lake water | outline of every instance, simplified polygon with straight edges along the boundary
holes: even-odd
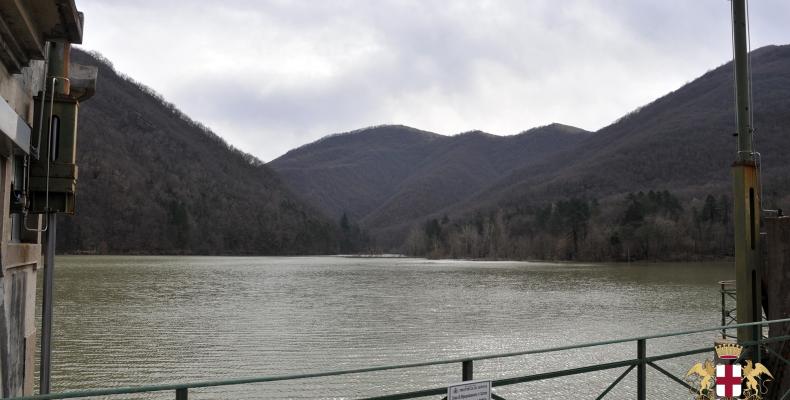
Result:
[[[734,277],[732,264],[596,264],[446,261],[325,257],[138,257],[66,256],[57,258],[52,391],[289,374],[413,362],[556,346],[720,325],[720,302],[717,281]],[[435,367],[286,382],[275,382],[189,391],[192,399],[314,398],[352,398],[441,386],[460,381],[460,364]],[[508,377],[635,357],[635,343],[544,355],[475,362],[475,379]],[[624,368],[495,389],[497,393],[509,399],[595,398]],[[648,355],[712,345],[716,333],[711,333],[648,342]],[[691,398],[686,390],[650,368],[648,390],[650,399]],[[679,376],[707,354],[658,363]],[[624,399],[634,398],[636,383],[634,371],[608,396]],[[162,392],[146,398],[174,398],[173,392]]]

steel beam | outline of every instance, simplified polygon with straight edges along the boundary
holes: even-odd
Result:
[[[47,237],[42,297],[42,322],[41,345],[40,377],[39,394],[50,394],[51,360],[52,313],[53,306],[54,278],[56,235],[56,220],[57,214],[51,213],[46,215],[48,220],[47,227]]]
[[[733,212],[735,247],[736,291],[737,301],[736,312],[738,324],[760,321],[762,317],[760,255],[760,219],[761,215],[758,164],[756,160],[752,142],[753,138],[752,111],[748,47],[748,20],[746,0],[732,0],[733,51],[736,98],[737,138],[737,157],[732,169],[733,183]],[[756,340],[760,334],[756,327],[738,328],[738,338],[740,342]],[[759,351],[751,357],[758,359]]]
[[[762,316],[760,232],[761,228],[760,213],[760,197],[757,166],[752,162],[737,162],[732,169],[734,194],[733,205],[735,232],[736,306],[736,317],[739,324],[761,321]],[[759,336],[759,330],[756,326],[738,328],[738,340],[742,342],[756,340]]]
[[[746,0],[732,0],[732,13],[734,64],[734,71],[736,87],[736,103],[738,146],[738,161],[748,161],[754,159],[752,139],[752,128],[751,91],[749,75],[748,34],[748,21]]]

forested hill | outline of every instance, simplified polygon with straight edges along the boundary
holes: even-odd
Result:
[[[190,119],[151,90],[117,73],[109,62],[76,49],[72,53],[72,60],[77,63],[99,66],[97,94],[80,106],[78,153],[79,173],[76,216],[60,216],[58,251],[64,252],[212,254],[308,254],[336,252],[336,224],[291,195],[268,166],[251,156],[233,148],[203,126]]]
[[[542,200],[558,200],[572,195],[598,198],[641,190],[670,190],[684,198],[703,197],[709,193],[724,193],[731,189],[730,167],[735,157],[735,125],[732,65],[728,63],[711,70],[691,82],[623,117],[580,142],[577,146],[547,158],[532,168],[518,170],[494,184],[482,195],[469,201],[468,208],[506,203],[522,202],[525,197]],[[784,196],[790,195],[790,70],[790,45],[764,47],[751,52],[752,84],[754,107],[755,147],[762,154],[765,195],[770,202],[783,201]]]
[[[492,183],[518,168],[525,168],[573,146],[590,133],[584,130],[560,124],[553,124],[510,136],[498,136],[478,131],[473,131],[451,136],[444,136],[408,127],[391,125],[368,128],[348,133],[332,135],[310,144],[291,151],[269,164],[297,194],[321,209],[328,215],[337,219],[344,215],[360,224],[377,236],[380,244],[393,245],[404,238],[409,228],[426,216],[470,198]]]
[[[724,257],[731,253],[730,165],[735,156],[732,68],[727,63],[594,133],[557,123],[505,137],[474,131],[449,137],[398,125],[379,126],[331,136],[293,150],[267,165],[233,148],[147,88],[117,74],[107,62],[75,50],[74,61],[100,66],[97,95],[81,106],[77,217],[62,217],[59,247],[66,252],[240,254],[303,254],[361,250],[373,243],[378,249],[441,257],[575,259],[651,259]],[[790,46],[767,46],[752,53],[756,149],[761,152],[764,208],[788,207],[790,199]]]
[[[344,212],[353,220],[359,220],[378,207],[396,192],[400,183],[414,173],[437,145],[447,139],[440,135],[403,126],[380,126],[343,134],[332,135],[293,150],[269,164],[298,195],[324,211],[328,216],[339,219]]]
[[[422,132],[417,141],[393,140],[400,145],[413,143],[418,159],[404,159],[385,142],[375,141],[380,127],[328,138],[291,152],[271,163],[296,193],[324,208],[331,217],[344,210],[373,235],[383,247],[398,246],[411,254],[458,257],[607,259],[636,258],[716,258],[730,255],[731,226],[730,169],[735,153],[732,65],[728,63],[712,69],[691,82],[591,134],[566,127],[549,126],[511,137],[497,137],[477,132],[445,138]],[[761,154],[764,208],[789,207],[790,201],[790,45],[764,47],[751,52],[756,148]],[[344,195],[342,183],[353,179],[360,184],[353,189],[376,201],[356,209],[352,200],[344,200],[341,207],[330,208],[321,203]],[[364,185],[365,179],[375,181],[378,173],[398,179],[383,192],[376,187]],[[312,176],[322,176],[323,185],[303,178],[308,167]],[[347,148],[354,154],[368,154],[368,158],[347,157]],[[403,161],[404,170],[389,160]],[[373,142],[373,152],[363,152]],[[403,127],[383,127],[392,131]]]
[[[726,257],[732,254],[731,197],[731,165],[736,156],[736,148],[732,64],[727,63],[704,74],[699,78],[639,109],[580,141],[576,146],[544,159],[538,164],[514,171],[474,196],[424,219],[423,225],[414,227],[407,246],[412,253],[460,257],[598,259],[693,259]],[[761,155],[763,208],[787,208],[790,204],[790,45],[764,47],[751,52],[755,148]]]

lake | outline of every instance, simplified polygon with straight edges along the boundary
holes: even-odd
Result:
[[[53,392],[85,388],[181,382],[312,372],[433,360],[471,355],[517,351],[716,326],[720,324],[720,300],[717,281],[734,277],[734,267],[728,263],[619,264],[455,261],[397,258],[289,257],[177,257],[63,256],[57,258],[52,377]],[[190,399],[314,398],[352,398],[441,386],[460,381],[460,364],[435,367],[286,382],[265,383],[190,391]],[[475,363],[475,379],[507,377],[635,357],[635,343],[544,355],[523,356]],[[623,368],[495,389],[497,394],[509,398],[593,398],[619,375]],[[717,334],[713,332],[648,342],[648,355],[711,345]],[[649,398],[691,398],[687,390],[651,369],[647,371]],[[658,363],[679,376],[708,355],[697,355]],[[636,380],[633,372],[607,398],[634,398]],[[162,392],[145,398],[174,398],[173,392]]]

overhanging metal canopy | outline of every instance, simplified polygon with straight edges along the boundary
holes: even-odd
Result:
[[[10,73],[18,73],[28,64],[31,59],[44,59],[44,43],[48,40],[62,40],[79,45],[82,41],[83,21],[83,14],[77,10],[74,0],[0,0],[0,59]]]

